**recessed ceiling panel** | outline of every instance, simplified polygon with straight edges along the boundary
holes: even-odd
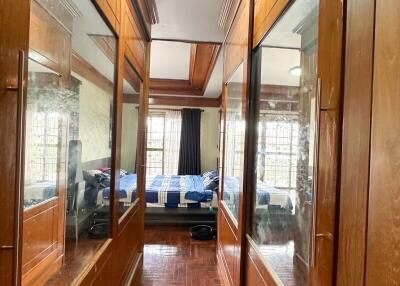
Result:
[[[178,42],[158,41],[152,41],[151,45],[150,70],[150,78],[172,79],[187,80],[189,79],[190,60],[190,54],[191,44]]]
[[[152,38],[199,41],[205,41],[222,42],[224,34],[218,25],[219,14],[222,6],[222,0],[156,0],[156,2],[160,23],[152,26]]]

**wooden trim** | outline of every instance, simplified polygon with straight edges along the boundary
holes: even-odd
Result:
[[[191,84],[190,80],[179,80],[169,79],[151,78],[150,81],[150,93],[153,95],[181,95],[198,96],[202,96],[202,90],[197,88],[193,88]]]
[[[254,19],[253,42],[252,48],[255,48],[262,42],[266,35],[278,19],[283,13],[294,1],[295,0],[257,0],[254,8],[255,12]]]
[[[124,227],[121,225],[125,222],[124,221],[128,220],[131,215],[134,215],[137,210],[139,206],[140,198],[136,198],[135,200],[122,216],[119,218],[118,223],[120,227]]]
[[[220,107],[220,102],[219,98],[192,97],[176,96],[151,96],[149,99],[149,104],[152,105],[162,105],[177,106],[200,107]]]
[[[174,42],[178,42],[192,44],[209,44],[218,45],[222,45],[222,42],[208,41],[201,41],[191,40],[179,39],[161,38],[152,38],[151,41],[159,41]]]
[[[104,263],[103,259],[108,259],[104,256],[109,252],[110,252],[113,240],[114,239],[107,239],[88,265],[84,268],[72,284],[73,285],[89,285],[87,280],[91,278],[91,276],[94,276],[96,272],[97,272],[102,269],[97,269],[96,265],[100,265]]]
[[[123,285],[140,285],[141,280],[142,276],[143,260],[143,253],[139,253],[137,256],[137,258],[135,260],[136,262],[132,264],[132,267],[130,272],[127,276],[127,278]]]
[[[368,203],[366,262],[365,277],[365,285],[398,285],[400,280],[400,272],[399,263],[400,259],[399,246],[400,229],[399,225],[400,205],[400,179],[399,174],[400,152],[400,122],[399,118],[400,102],[399,92],[400,88],[399,76],[400,72],[399,42],[400,36],[398,29],[400,25],[400,2],[396,0],[376,1],[375,16],[375,28],[373,70],[372,112],[371,125],[369,190]]]
[[[276,273],[266,260],[262,254],[259,250],[258,246],[248,234],[246,236],[246,241],[247,249],[246,253],[247,259],[251,259],[255,267],[260,275],[260,278],[266,282],[265,285],[272,286],[283,286],[283,284]],[[246,267],[248,267],[248,263],[246,263]]]
[[[366,248],[369,180],[370,140],[372,96],[374,41],[375,0],[348,0],[347,5],[346,58],[344,76],[344,98],[341,179],[338,254],[337,285],[364,285]]]
[[[76,73],[84,78],[88,80],[97,86],[109,93],[112,94],[114,93],[114,86],[112,82],[104,76],[91,65],[84,59],[74,51],[72,51],[71,62],[71,71]]]
[[[217,257],[217,266],[219,275],[222,280],[222,285],[227,286],[233,285],[228,275],[227,266],[226,267],[226,262],[223,256],[222,251],[218,245],[217,248],[218,246],[216,255]]]
[[[158,78],[152,78],[150,82],[150,93],[153,95],[176,95],[199,96],[203,96],[206,90],[210,78],[215,66],[221,47],[220,45],[210,44],[195,44],[191,44],[190,56],[189,79],[187,80],[166,79]]]
[[[213,47],[213,51],[212,55],[205,79],[203,86],[202,94],[203,96],[205,92],[212,74],[212,72],[213,72],[218,58],[222,49],[220,45],[216,45]]]

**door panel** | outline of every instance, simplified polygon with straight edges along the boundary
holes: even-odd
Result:
[[[245,280],[274,285],[331,285],[333,281],[336,223],[336,196],[338,176],[337,164],[339,151],[340,121],[339,117],[342,44],[343,7],[340,1],[317,0],[313,1],[296,0],[291,2],[271,28],[253,54],[253,85],[254,106],[249,107],[256,113],[253,124],[255,129],[254,133],[255,173],[250,188],[251,215],[247,238],[248,244],[246,266],[250,271]]]
[[[399,246],[400,229],[399,225],[400,209],[400,178],[399,174],[400,154],[400,122],[399,118],[400,100],[399,94],[400,86],[399,76],[400,72],[400,55],[399,51],[400,39],[399,33],[400,17],[400,2],[391,0],[384,1],[376,0],[375,48],[372,109],[370,177],[367,243],[366,270],[366,285],[398,285],[400,280],[400,272],[399,263],[400,259]]]
[[[29,1],[1,1],[0,3],[0,76],[0,128],[1,132],[0,141],[2,148],[0,148],[0,161],[2,168],[2,183],[0,186],[0,208],[2,211],[0,218],[1,229],[0,234],[0,285],[7,285],[17,284],[16,275],[16,266],[19,255],[17,251],[18,241],[18,236],[15,230],[18,230],[20,226],[17,220],[20,215],[17,209],[20,205],[17,198],[16,185],[17,177],[21,166],[18,164],[17,156],[20,145],[17,137],[22,131],[18,122],[21,118],[17,118],[18,103],[22,110],[22,93],[17,90],[18,82],[18,75],[23,71],[19,65],[19,50],[23,51],[27,56],[29,40],[28,38],[29,24]],[[27,73],[21,74],[23,80],[26,81]],[[22,63],[25,70],[27,62],[26,59]],[[24,86],[23,91],[27,90]]]

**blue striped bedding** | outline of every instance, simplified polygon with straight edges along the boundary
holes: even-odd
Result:
[[[146,202],[173,208],[184,206],[191,208],[196,208],[201,207],[201,203],[207,202],[211,202],[213,198],[213,191],[204,189],[202,176],[195,176],[191,175],[181,176],[167,176],[159,175],[154,177],[148,178],[146,185]],[[120,202],[132,202],[136,199],[137,179],[137,174],[129,174],[120,178],[120,189],[117,191]],[[92,205],[101,205],[108,204],[110,195],[110,187],[99,189],[94,187],[86,190],[85,197],[91,201],[87,202]]]
[[[181,204],[186,204],[190,207],[196,207],[199,203],[212,201],[213,195],[213,190],[204,190],[203,179],[201,176],[188,175],[182,176],[167,176],[159,175],[154,177],[150,184],[146,188],[146,202],[150,203],[163,204],[168,207],[177,207]]]

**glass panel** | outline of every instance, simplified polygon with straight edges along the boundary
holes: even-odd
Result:
[[[239,201],[239,194],[242,189],[243,175],[244,153],[245,120],[244,115],[243,96],[244,98],[243,69],[243,63],[237,69],[226,86],[227,97],[226,122],[225,145],[224,180],[223,199],[235,218],[238,219]]]
[[[128,61],[125,59],[125,74],[123,83],[124,85],[124,99],[122,117],[122,125],[121,158],[121,166],[119,187],[117,191],[119,202],[119,216],[122,216],[129,208],[138,197],[137,188],[137,151],[138,117],[139,100],[142,81]]]
[[[109,226],[112,138],[115,64],[117,43],[114,35],[100,16],[91,1],[72,0],[67,6],[61,1],[32,1],[28,74],[25,155],[24,200],[25,214],[28,218],[35,214],[34,218],[23,222],[23,277],[42,273],[27,273],[45,259],[49,264],[54,254],[42,256],[58,244],[57,255],[66,255],[65,266],[68,270],[62,280],[65,284],[72,284],[73,280],[88,263],[109,235]],[[58,276],[66,273],[60,271],[49,284],[56,283]],[[58,261],[62,256],[53,258]],[[47,226],[40,228],[40,223]],[[36,237],[41,237],[39,244]]]
[[[312,225],[312,200],[315,123],[316,92],[318,4],[318,0],[296,0],[268,34],[258,50],[261,69],[259,76],[257,89],[259,97],[257,164],[256,165],[257,182],[253,205],[253,223],[251,236],[257,244],[266,261],[275,272],[284,285],[307,285],[307,277],[310,248],[310,233]]]

